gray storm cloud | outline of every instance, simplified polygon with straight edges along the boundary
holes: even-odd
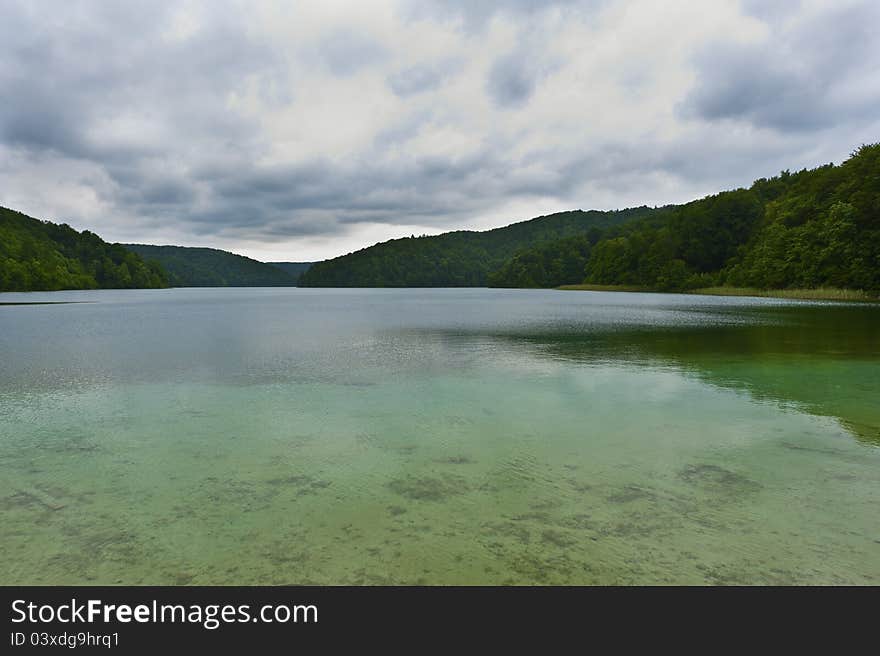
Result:
[[[404,97],[429,91],[439,86],[445,80],[461,68],[461,63],[454,59],[448,59],[443,61],[429,62],[421,65],[411,66],[392,72],[387,79],[389,87],[399,96]]]
[[[705,47],[696,61],[698,83],[683,104],[685,113],[709,120],[726,119],[739,120],[785,132],[808,131],[875,117],[880,106],[880,53],[875,32],[880,22],[880,5],[866,4],[859,6],[831,7],[808,20],[786,27],[784,17],[777,13],[770,14],[776,28],[773,38],[759,46],[726,43]]]
[[[502,57],[493,65],[487,80],[487,86],[489,94],[497,105],[503,107],[519,106],[525,103],[533,93],[537,80],[537,73],[533,68],[527,58],[519,54],[515,54]]]

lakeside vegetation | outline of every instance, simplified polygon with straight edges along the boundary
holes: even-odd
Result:
[[[575,256],[585,265],[579,273],[571,265],[574,241],[562,240],[519,252],[490,279],[495,286],[621,285],[658,291],[686,291],[711,288],[750,288],[756,290],[788,290],[792,297],[805,298],[809,289],[813,298],[858,298],[875,296],[880,287],[880,145],[862,146],[840,166],[829,165],[757,180],[750,188],[724,192],[682,205],[663,208],[650,216],[613,227],[596,243],[579,242],[583,247]]]
[[[806,300],[823,300],[857,302],[880,302],[880,296],[860,290],[829,288],[799,289],[766,289],[719,286],[689,290],[680,293],[721,296],[767,297]],[[656,292],[660,290],[643,287],[620,285],[579,284],[577,285],[561,285],[556,288],[562,290],[620,292]]]
[[[7,208],[0,208],[0,291],[49,291],[67,289],[126,288],[159,288],[168,286],[167,276],[160,266],[145,261],[138,255],[117,244],[109,244],[90,231],[78,232],[66,224],[57,224],[36,219]]]
[[[710,287],[692,290],[690,293],[709,295],[738,296],[748,296],[811,300],[853,301],[864,302],[880,302],[880,296],[859,290],[832,288],[792,289],[766,289],[727,287]]]

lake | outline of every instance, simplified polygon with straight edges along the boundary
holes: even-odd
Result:
[[[880,307],[763,299],[541,290],[225,288],[0,294],[0,302],[83,301],[64,305],[0,305],[0,584],[879,584],[880,574]]]

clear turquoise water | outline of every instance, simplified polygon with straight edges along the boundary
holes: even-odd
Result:
[[[181,289],[0,294],[0,302],[77,300],[89,303],[0,306],[0,584],[268,584],[379,584],[880,583],[880,307],[756,299],[647,294],[467,289],[437,290]]]

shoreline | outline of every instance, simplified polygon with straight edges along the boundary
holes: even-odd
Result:
[[[854,290],[834,288],[799,289],[766,289],[731,287],[710,287],[678,292],[661,292],[653,288],[624,285],[613,285],[581,284],[579,285],[565,285],[556,287],[557,290],[570,291],[638,292],[647,293],[667,293],[721,296],[755,297],[778,298],[797,300],[813,300],[876,303],[880,302],[880,297],[873,295],[861,290]]]
[[[64,304],[70,304],[93,303],[94,301],[24,301],[20,302],[0,302],[0,306],[8,306],[31,305],[41,305]],[[18,293],[30,293],[28,292],[15,292]]]

